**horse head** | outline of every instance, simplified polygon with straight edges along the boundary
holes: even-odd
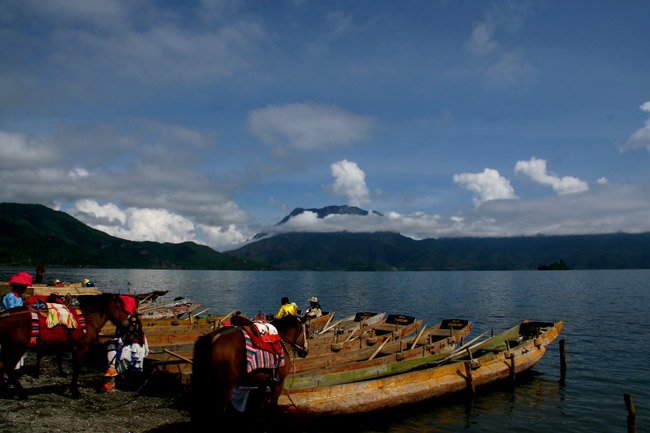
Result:
[[[306,335],[306,329],[304,324],[305,318],[301,318],[290,315],[274,320],[271,322],[277,329],[281,339],[291,345],[297,353],[299,357],[303,358],[307,356],[308,352],[308,343]]]
[[[127,326],[128,324],[129,314],[125,307],[124,301],[120,295],[110,294],[112,295],[108,295],[107,302],[107,310],[108,318],[114,325],[119,326],[117,325]]]

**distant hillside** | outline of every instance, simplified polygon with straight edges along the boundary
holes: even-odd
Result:
[[[232,255],[219,253],[208,247],[191,242],[178,244],[150,242],[137,242],[120,239],[89,227],[67,214],[39,205],[7,203],[0,203],[0,265],[34,265],[41,260],[48,266],[129,268],[148,269],[209,269],[220,270],[269,269],[269,266],[252,259],[236,257]]]
[[[571,269],[619,269],[650,268],[650,233],[636,234],[621,233],[600,235],[547,236],[488,238],[447,238],[416,241],[396,233],[292,233],[261,240],[231,252],[238,255],[263,260],[282,269],[359,270],[533,270],[561,260]],[[320,218],[331,214],[368,215],[367,211],[355,207],[341,206],[329,206],[319,209],[308,209]],[[306,210],[298,208],[282,220],[281,224]]]

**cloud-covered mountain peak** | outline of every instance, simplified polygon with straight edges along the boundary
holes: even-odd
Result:
[[[288,215],[281,220],[278,224],[279,225],[285,224],[292,218],[307,212],[311,212],[316,214],[317,218],[322,219],[330,215],[350,215],[367,216],[369,213],[380,216],[384,216],[380,213],[375,211],[367,211],[357,207],[345,205],[340,206],[336,205],[332,205],[321,208],[312,208],[310,209],[296,208]]]

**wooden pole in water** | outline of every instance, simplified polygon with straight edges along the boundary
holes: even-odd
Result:
[[[474,383],[473,382],[472,374],[471,369],[471,361],[465,361],[464,366],[465,364],[466,379],[469,393],[473,396],[476,392]]]
[[[566,340],[561,338],[560,343],[560,373],[562,377],[566,376]]]
[[[510,378],[513,384],[515,383],[516,379],[516,371],[515,358],[515,354],[513,353],[511,353],[510,364]]]
[[[627,422],[627,433],[636,433],[637,429],[636,428],[636,412],[632,397],[631,395],[626,393],[624,397],[625,402],[628,413]]]

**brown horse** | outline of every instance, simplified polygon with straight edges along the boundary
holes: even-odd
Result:
[[[193,361],[192,388],[194,399],[192,421],[198,425],[204,425],[208,415],[212,423],[216,416],[222,423],[232,421],[231,417],[225,416],[233,395],[235,385],[258,388],[256,395],[258,399],[267,400],[267,408],[273,415],[284,383],[284,379],[292,367],[292,357],[294,352],[301,357],[307,356],[307,342],[305,328],[301,319],[294,316],[288,316],[271,322],[277,329],[281,339],[286,363],[275,372],[271,369],[257,369],[247,374],[245,339],[242,332],[230,327],[221,328],[199,338],[195,344]],[[294,350],[288,352],[288,347]],[[270,390],[269,396],[265,394]]]
[[[109,294],[104,294],[93,296],[85,296],[80,298],[80,308],[84,314],[87,331],[80,340],[63,343],[52,343],[42,342],[40,346],[46,346],[56,349],[56,345],[62,350],[70,350],[73,354],[73,371],[70,389],[73,398],[79,397],[78,380],[82,363],[91,345],[97,341],[100,330],[109,320],[116,325],[126,325],[128,316],[125,311],[123,302],[119,295]],[[30,339],[32,324],[31,312],[24,306],[3,311],[0,315],[0,379],[5,373],[9,382],[13,385],[19,398],[27,399],[26,393],[16,376],[14,368],[20,359],[25,353]],[[5,391],[4,381],[0,381],[0,390]]]

